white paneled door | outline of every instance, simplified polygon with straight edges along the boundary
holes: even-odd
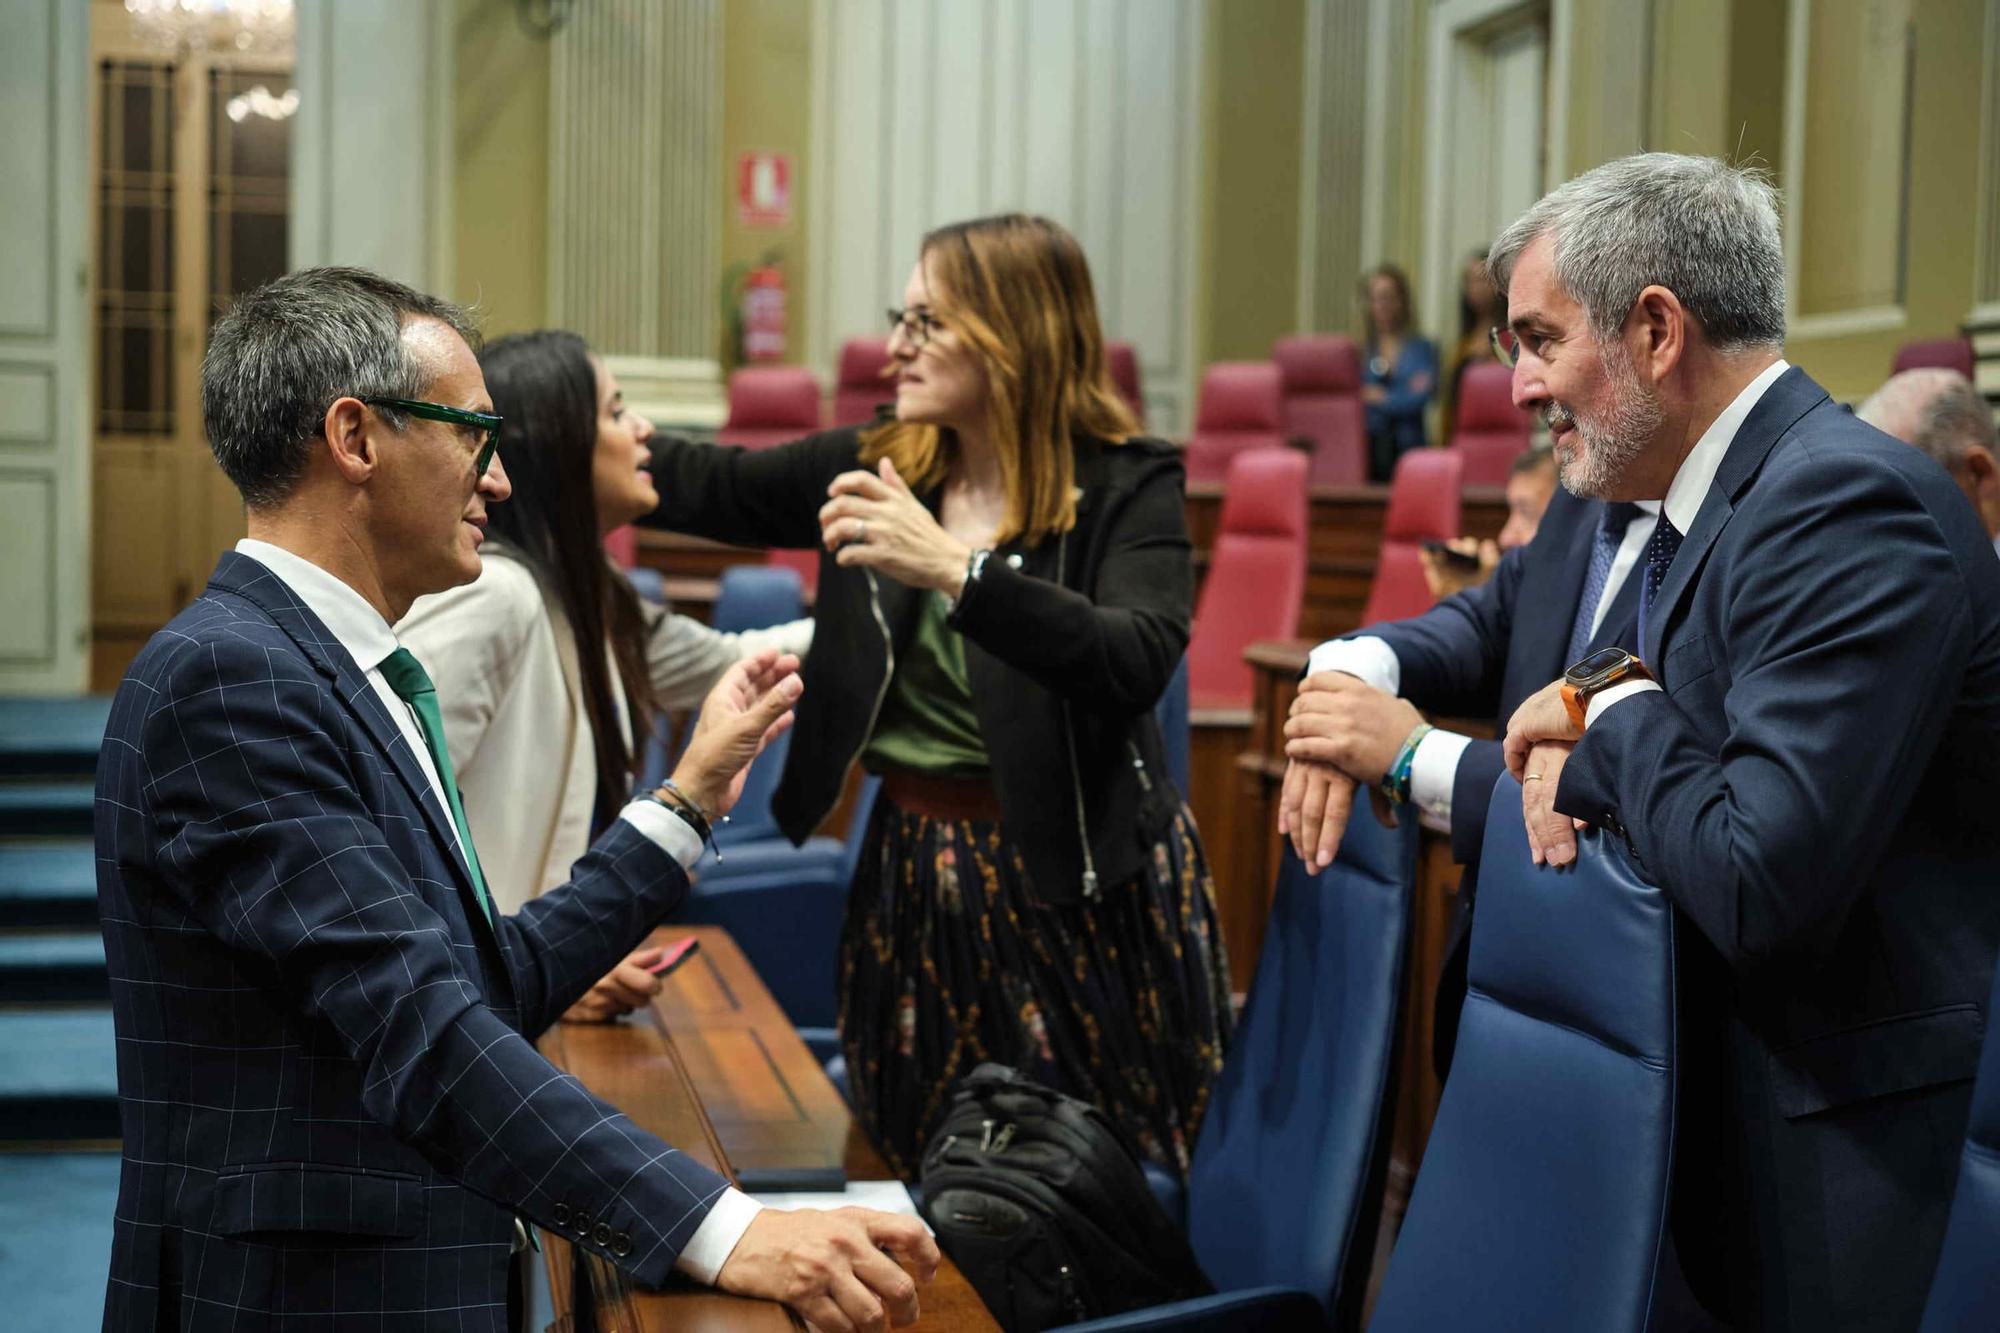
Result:
[[[809,359],[830,367],[844,337],[882,332],[883,308],[897,302],[923,233],[940,224],[1011,210],[1046,214],[1075,232],[1089,257],[1108,338],[1133,341],[1139,351],[1151,429],[1179,434],[1191,416],[1195,190],[1200,148],[1201,0],[841,0],[819,5],[815,38],[816,115],[809,191],[815,207]]]
[[[67,0],[14,0],[9,9],[7,40],[0,43],[0,166],[0,255],[0,428],[0,637],[0,692],[70,693],[84,688],[87,670],[90,572],[87,536],[89,455],[86,414],[86,77],[88,66],[87,6]]]

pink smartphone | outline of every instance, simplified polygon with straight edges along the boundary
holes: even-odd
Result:
[[[699,951],[699,939],[694,936],[687,936],[666,946],[665,952],[658,962],[650,966],[647,970],[657,976],[667,976]]]

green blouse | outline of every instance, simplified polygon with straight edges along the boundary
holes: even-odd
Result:
[[[863,765],[871,771],[892,767],[949,777],[986,778],[990,771],[989,756],[973,706],[967,673],[963,637],[946,624],[947,604],[941,593],[924,594],[917,627],[895,668],[870,739],[863,753]]]

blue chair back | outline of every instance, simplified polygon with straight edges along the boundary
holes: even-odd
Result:
[[[1921,1327],[1923,1333],[1971,1333],[1993,1327],[2000,1304],[2000,1190],[2000,1040],[1990,1029],[2000,1005],[2000,972],[1996,973],[1994,992],[1987,1009],[1988,1030],[1973,1091],[1966,1138],[1942,1250]]]
[[[1185,800],[1189,791],[1190,775],[1190,718],[1188,660],[1184,655],[1155,709],[1155,714],[1163,736],[1166,764],[1177,790]]]
[[[1467,1328],[1580,1329],[1640,1333],[1647,1327],[1666,1222],[1675,1107],[1675,974],[1672,915],[1664,896],[1633,869],[1621,841],[1593,831],[1580,835],[1578,862],[1562,871],[1531,866],[1522,818],[1520,784],[1504,774],[1495,786],[1486,829],[1469,962],[1469,985],[1452,1070],[1372,1322],[1371,1333]]]
[[[731,633],[769,627],[800,618],[804,613],[801,581],[797,572],[789,568],[767,565],[736,565],[725,570],[721,576],[712,622],[715,629]]]
[[[1395,830],[1384,826],[1359,802],[1333,865],[1315,876],[1286,850],[1247,1006],[1200,1128],[1188,1183],[1188,1237],[1210,1280],[1223,1292],[1275,1285],[1308,1292],[1332,1315],[1338,1307],[1360,1308],[1381,1177],[1387,1162],[1390,1088],[1418,841],[1418,821],[1406,817]]]

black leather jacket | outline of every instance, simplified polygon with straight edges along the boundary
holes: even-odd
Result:
[[[1193,574],[1184,515],[1184,471],[1176,448],[1143,437],[1115,447],[1080,437],[1074,442],[1080,497],[1073,531],[1030,547],[1015,542],[998,547],[951,619],[966,641],[967,671],[1003,817],[1043,901],[1071,904],[1130,882],[1180,802],[1165,771],[1161,736],[1152,712],[1187,646]],[[872,732],[896,659],[915,630],[919,591],[858,568],[843,568],[822,550],[815,633],[787,764],[772,805],[779,824],[795,842],[806,838],[836,803],[848,768]],[[858,468],[859,430],[848,427],[757,452],[656,436],[651,469],[663,502],[646,524],[726,541],[779,547],[819,548],[819,510],[836,475]]]

